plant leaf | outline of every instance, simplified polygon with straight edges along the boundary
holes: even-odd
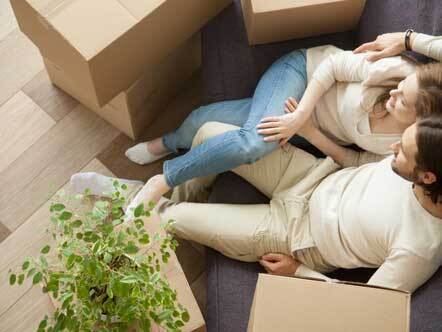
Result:
[[[190,319],[190,316],[188,312],[186,311],[184,311],[181,316],[182,320],[187,323]]]
[[[17,279],[15,274],[11,274],[9,278],[9,283],[11,286],[15,284],[16,280]]]
[[[139,280],[139,278],[137,276],[133,275],[129,275],[124,277],[119,281],[122,283],[128,284],[132,284],[138,282]]]
[[[141,203],[135,208],[134,212],[134,216],[137,218],[139,217],[143,214],[144,210],[144,205],[145,204]]]
[[[50,210],[51,212],[56,211],[61,211],[65,209],[65,206],[63,204],[59,203],[56,203],[51,205]]]
[[[112,260],[112,255],[106,252],[103,257],[104,262],[107,264],[109,264]]]
[[[45,246],[41,249],[41,253],[44,254],[45,254],[49,253],[50,249],[50,247],[51,246],[47,245]]]
[[[126,254],[134,254],[138,252],[139,250],[139,249],[135,244],[133,241],[129,241],[127,245],[124,250]]]
[[[22,270],[24,271],[28,269],[30,265],[30,262],[29,261],[25,261],[22,266]]]
[[[77,228],[81,226],[83,223],[81,220],[75,220],[75,221],[71,223],[71,227],[73,228]]]
[[[43,277],[41,272],[38,272],[34,275],[33,280],[33,285],[38,284],[40,281],[41,283],[42,277]]]
[[[71,219],[72,215],[72,213],[68,211],[63,211],[59,217],[60,220],[65,221]]]
[[[22,285],[24,281],[25,276],[24,274],[20,274],[18,277],[18,285]]]

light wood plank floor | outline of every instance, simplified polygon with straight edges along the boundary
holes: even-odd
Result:
[[[0,244],[0,331],[34,331],[42,317],[53,310],[51,303],[38,287],[31,288],[29,284],[19,287],[10,287],[8,281],[8,271],[17,267],[25,257],[37,255],[42,245],[50,240],[46,232],[49,221],[49,207],[52,197],[61,189],[67,189],[70,175],[83,170],[96,171],[104,174],[146,181],[150,177],[162,171],[162,160],[145,167],[131,163],[123,154],[126,149],[136,143],[80,104],[75,100],[51,84],[37,48],[20,32],[8,0],[0,0],[0,143]],[[145,131],[141,141],[155,137],[175,128],[191,110],[200,105],[202,88],[201,76],[198,72],[189,84],[189,88],[171,102],[152,126]],[[204,253],[182,240],[177,255],[200,306],[204,313],[206,279]]]

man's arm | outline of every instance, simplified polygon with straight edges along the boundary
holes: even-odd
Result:
[[[287,255],[270,253],[261,257],[260,263],[266,270],[269,274],[292,277],[298,277],[311,278],[322,279],[328,281],[333,280],[328,277],[320,273],[309,268],[300,262],[296,260],[292,257]]]
[[[367,61],[376,61],[383,58],[395,56],[405,51],[405,32],[397,32],[395,33],[390,33],[379,35],[375,41],[363,44],[354,50],[355,54],[370,51],[375,52],[367,57]],[[442,36],[432,36],[420,33],[411,33],[410,40],[411,49],[416,52],[432,58],[439,61],[442,61]]]
[[[405,250],[394,250],[381,266],[369,280],[368,284],[413,292],[428,280],[436,272],[439,267],[437,264],[433,264],[429,261],[412,253]]]

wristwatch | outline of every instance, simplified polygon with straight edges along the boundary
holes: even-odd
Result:
[[[412,29],[407,29],[405,33],[405,39],[404,43],[405,45],[405,49],[408,51],[412,51],[411,46],[410,40],[411,34],[415,31]]]

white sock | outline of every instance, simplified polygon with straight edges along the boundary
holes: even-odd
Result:
[[[116,179],[120,184],[133,185],[143,185],[143,182],[134,180],[118,179],[106,176],[93,172],[85,172],[83,173],[77,173],[71,176],[70,182],[76,194],[77,193],[84,193],[85,189],[89,189],[92,195],[104,196],[112,194],[115,190],[113,183]]]
[[[144,203],[144,209],[148,209],[149,207],[148,205],[150,200],[149,198],[150,196],[154,196],[152,200],[155,201],[159,200],[163,197],[162,196],[157,198],[153,195],[151,195],[152,186],[152,182],[155,177],[149,179],[143,187],[135,196],[127,207],[126,211],[125,212],[126,216],[125,220],[129,220],[133,219],[134,215],[133,214],[134,209],[141,203]]]
[[[144,142],[136,145],[128,149],[125,154],[127,158],[136,163],[142,165],[148,164],[160,159],[161,159],[172,152],[168,152],[158,155],[153,154],[149,152],[147,148],[147,143],[149,142]]]

